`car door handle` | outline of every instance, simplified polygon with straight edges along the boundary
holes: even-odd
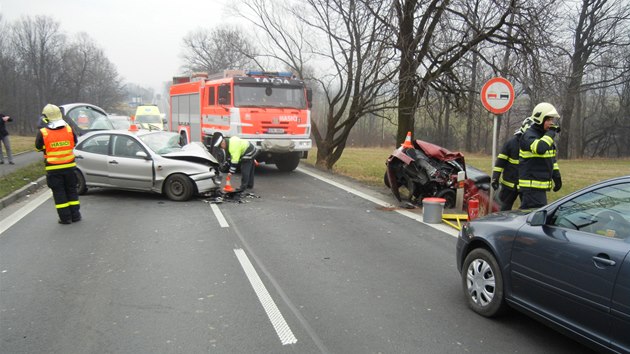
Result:
[[[75,155],[75,159],[83,159],[83,156],[81,155]]]
[[[597,263],[599,263],[608,266],[612,266],[616,265],[616,262],[613,260],[609,259],[607,255],[605,255],[599,254],[601,255],[593,256],[593,260]]]
[[[111,160],[110,162],[109,160],[109,164],[117,164],[119,163],[115,160]]]

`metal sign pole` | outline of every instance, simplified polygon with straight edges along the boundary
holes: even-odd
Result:
[[[495,165],[495,161],[497,154],[496,152],[497,148],[497,139],[498,121],[499,115],[494,115],[493,122],[493,131],[492,152],[490,176],[492,177]],[[488,204],[486,210],[486,214],[492,213],[492,203],[494,196],[494,189],[491,187],[489,191],[489,197]]]

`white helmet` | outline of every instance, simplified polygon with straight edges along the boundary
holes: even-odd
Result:
[[[535,124],[541,125],[547,117],[559,118],[560,116],[555,108],[552,104],[545,102],[537,104],[530,117],[534,125]]]
[[[58,106],[51,104],[47,104],[44,108],[42,112],[42,114],[46,117],[49,122],[57,121],[62,119],[62,115],[60,110]]]
[[[530,117],[526,117],[522,122],[521,126],[516,130],[514,134],[524,134],[527,129],[531,126],[532,122],[531,118]]]

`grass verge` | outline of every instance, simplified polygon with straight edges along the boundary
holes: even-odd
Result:
[[[18,169],[13,172],[0,177],[0,198],[3,198],[18,190],[32,182],[34,182],[41,177],[45,175],[44,166],[43,162],[37,162],[19,169]]]
[[[17,169],[13,172],[0,176],[0,198],[3,198],[45,175],[45,172],[43,162],[39,162]],[[29,136],[21,136],[9,135],[10,142],[13,154],[17,154],[34,150],[34,145],[35,137]]]

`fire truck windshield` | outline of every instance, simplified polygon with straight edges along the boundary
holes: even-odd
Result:
[[[306,106],[304,88],[299,86],[280,86],[258,85],[234,85],[234,105],[237,107],[268,107],[304,109]]]

